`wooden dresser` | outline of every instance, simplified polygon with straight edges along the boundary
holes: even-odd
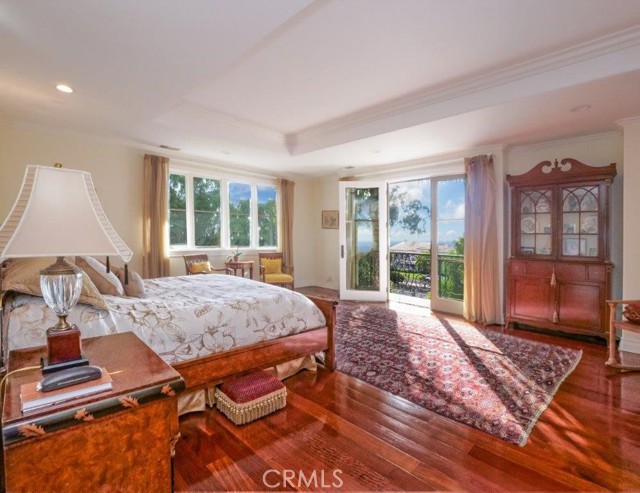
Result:
[[[113,380],[113,390],[23,415],[20,408],[20,385],[42,379],[38,369],[10,375],[5,395],[2,422],[6,491],[172,491],[171,457],[178,435],[177,394],[184,389],[184,383],[179,374],[131,332],[82,340],[83,352],[91,364],[106,368]],[[36,365],[46,352],[46,347],[13,351],[9,355],[9,371]]]
[[[507,304],[506,325],[513,323],[563,332],[607,338],[608,307],[606,301],[611,295],[611,278],[613,266],[609,260],[609,187],[616,174],[616,164],[603,167],[589,166],[573,159],[567,158],[559,162],[543,161],[523,175],[506,177],[511,189],[511,257],[507,260],[506,273]]]

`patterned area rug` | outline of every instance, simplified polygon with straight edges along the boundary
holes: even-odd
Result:
[[[383,307],[342,302],[338,307],[336,334],[338,370],[411,401],[431,411],[471,426],[514,444],[524,446],[533,427],[563,381],[576,367],[582,355],[581,351],[527,340],[489,330],[479,329],[470,324],[435,316],[426,317],[396,312]]]

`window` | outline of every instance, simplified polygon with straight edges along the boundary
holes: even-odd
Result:
[[[277,246],[277,215],[276,196],[277,192],[275,187],[271,186],[257,186],[258,206],[258,225],[259,239],[258,243],[260,247],[273,247]]]
[[[179,250],[203,248],[224,248],[228,249],[245,248],[276,248],[278,241],[277,188],[272,184],[217,177],[197,176],[189,171],[175,170],[169,176],[169,213],[170,245],[172,249]]]
[[[251,185],[243,183],[229,183],[229,213],[230,235],[230,246],[235,247],[247,247],[251,245],[250,239],[251,235]]]
[[[170,174],[169,187],[170,195],[169,199],[170,219],[170,245],[187,245],[187,216],[185,176],[182,175]]]
[[[194,214],[195,246],[200,247],[221,247],[220,236],[221,232],[220,215],[220,181],[211,179],[193,177]]]

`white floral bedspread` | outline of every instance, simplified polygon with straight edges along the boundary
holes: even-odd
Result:
[[[239,277],[214,274],[163,278],[145,281],[145,297],[141,299],[104,296],[110,310],[104,311],[85,305],[77,305],[68,318],[69,322],[79,326],[83,338],[120,332],[133,331],[169,364],[302,332],[326,325],[324,315],[308,298],[296,292]],[[45,329],[56,324],[57,318],[41,298],[20,294],[11,302],[8,327],[8,348],[12,349],[45,345]]]

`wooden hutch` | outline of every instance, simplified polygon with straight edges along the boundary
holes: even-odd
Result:
[[[515,176],[507,175],[507,180],[511,188],[511,256],[508,260],[506,270],[507,282],[506,327],[513,323],[556,331],[607,338],[608,307],[606,301],[611,296],[611,275],[613,266],[609,260],[609,187],[616,174],[616,163],[603,167],[594,167],[566,157],[560,162],[542,161],[527,173]]]

